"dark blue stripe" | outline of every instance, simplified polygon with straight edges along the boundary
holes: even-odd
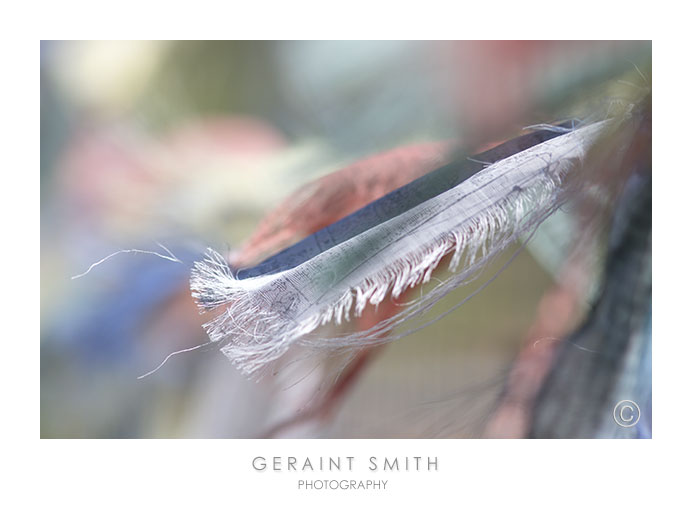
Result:
[[[237,279],[242,279],[275,273],[296,267],[318,254],[400,214],[456,186],[485,167],[483,163],[472,161],[464,156],[460,156],[453,162],[435,170],[395,190],[274,255],[253,267],[239,270],[236,275]],[[520,136],[482,153],[472,156],[474,160],[493,163],[538,144],[558,136],[563,133],[543,130]],[[567,121],[558,127],[572,127],[573,121]]]

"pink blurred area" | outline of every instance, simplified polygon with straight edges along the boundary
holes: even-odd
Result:
[[[154,136],[127,125],[106,125],[80,129],[69,143],[57,170],[59,179],[58,192],[69,208],[71,221],[88,225],[107,236],[111,229],[124,229],[133,234],[144,234],[162,226],[155,220],[166,212],[185,224],[185,219],[178,216],[174,210],[168,209],[178,193],[197,179],[233,179],[238,168],[260,168],[268,157],[279,152],[287,144],[282,134],[266,122],[256,118],[244,117],[220,117],[209,119],[201,119],[179,126],[162,135]]]

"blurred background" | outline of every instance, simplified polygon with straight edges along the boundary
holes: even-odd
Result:
[[[606,115],[631,88],[639,89],[650,72],[650,42],[504,41],[500,42],[316,41],[270,42],[134,41],[42,42],[41,50],[41,437],[113,438],[120,437],[261,437],[312,405],[317,373],[292,386],[280,380],[247,381],[218,350],[200,350],[173,357],[161,370],[139,381],[137,377],[157,366],[169,353],[206,342],[201,318],[187,288],[191,265],[209,245],[231,256],[245,251],[264,217],[290,197],[300,210],[308,183],[386,151],[406,147],[435,147],[414,170],[413,176],[447,162],[454,147],[471,155],[526,131],[524,126],[592,116],[595,96]],[[569,209],[553,217],[496,281],[459,309],[428,328],[378,350],[328,417],[281,428],[278,436],[327,437],[483,437],[513,365],[526,342],[547,339],[534,329],[543,298],[565,271],[576,227],[576,215]],[[589,304],[593,279],[582,278],[561,329],[571,327]],[[170,250],[182,264],[140,253],[121,253],[74,280],[95,262],[123,248],[163,252],[158,242]],[[398,163],[364,165],[354,179],[368,179],[369,170],[398,173]],[[460,289],[436,306],[441,312],[463,299],[471,290]],[[588,253],[572,266],[593,263],[596,253]],[[511,256],[489,267],[489,277]],[[327,224],[338,218],[325,209]]]

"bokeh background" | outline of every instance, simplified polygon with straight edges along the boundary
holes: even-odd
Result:
[[[139,381],[137,377],[158,365],[169,353],[205,342],[202,322],[188,291],[189,269],[208,245],[231,253],[252,235],[263,216],[306,183],[382,151],[423,142],[449,142],[472,154],[522,132],[525,126],[586,116],[587,99],[617,75],[635,88],[651,61],[649,42],[583,42],[505,41],[501,42],[315,41],[269,42],[138,41],[44,42],[41,54],[41,437],[257,437],[311,404],[312,377],[294,386],[278,380],[247,381],[217,350],[197,351],[174,357],[158,372]],[[330,418],[285,429],[282,436],[323,437],[482,437],[509,371],[537,319],[539,303],[563,270],[573,225],[570,211],[555,216],[497,279],[473,299],[437,323],[380,350]],[[77,280],[71,278],[120,248],[161,251],[158,242],[170,249],[183,264],[139,253],[116,255]],[[462,288],[437,305],[440,312],[462,300],[471,290]],[[589,304],[590,280],[572,315],[568,324]],[[509,258],[510,253],[488,269],[488,278]]]

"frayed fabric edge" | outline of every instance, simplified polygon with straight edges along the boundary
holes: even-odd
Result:
[[[561,202],[561,188],[566,174],[583,157],[606,123],[602,127],[590,126],[590,135],[576,141],[577,146],[570,156],[546,163],[531,186],[514,185],[502,196],[476,214],[383,265],[355,284],[344,289],[337,298],[316,306],[306,317],[292,317],[291,287],[283,290],[282,284],[293,283],[286,272],[240,280],[235,277],[225,258],[210,248],[204,260],[195,262],[191,275],[191,292],[202,312],[217,310],[222,311],[203,326],[213,342],[219,344],[223,353],[247,375],[255,375],[285,354],[295,342],[319,350],[343,350],[387,341],[386,334],[415,314],[426,311],[452,290],[470,280],[493,257],[551,214]],[[376,306],[388,296],[399,297],[408,289],[429,282],[433,272],[444,257],[451,254],[451,276],[428,293],[414,300],[407,308],[384,320],[369,330],[328,338],[309,335],[319,327],[332,322],[339,324],[361,314],[368,304]],[[463,270],[456,272],[464,256]],[[389,221],[375,228],[387,227]]]

